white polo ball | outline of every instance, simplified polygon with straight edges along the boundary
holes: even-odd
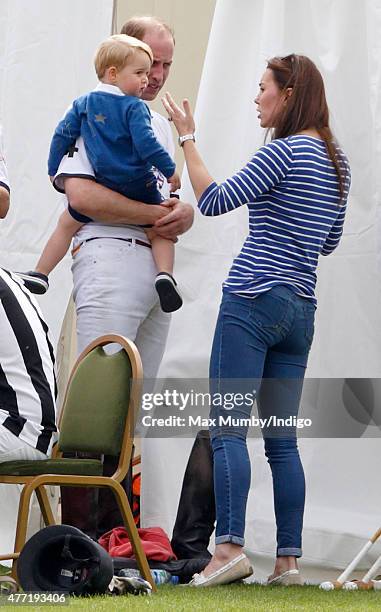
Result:
[[[335,588],[333,583],[329,581],[325,581],[320,584],[319,588],[323,590],[328,591],[334,590],[334,588]]]
[[[345,590],[351,591],[354,590],[358,590],[358,586],[356,583],[351,581],[348,581],[344,583],[343,588]]]

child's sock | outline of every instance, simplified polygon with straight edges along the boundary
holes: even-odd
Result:
[[[177,288],[177,284],[174,278],[169,274],[165,272],[161,272],[157,274],[155,282],[155,287],[159,296],[160,303],[161,307],[164,312],[172,312],[178,310],[182,305],[183,301]]]
[[[31,293],[38,294],[45,294],[49,287],[48,277],[44,274],[37,272],[33,271],[29,271],[26,273],[17,272],[17,275],[23,280],[26,287]]]

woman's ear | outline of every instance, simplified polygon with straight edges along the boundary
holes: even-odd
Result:
[[[284,89],[283,98],[283,104],[286,105],[288,100],[291,96],[294,88],[290,87],[285,90]]]

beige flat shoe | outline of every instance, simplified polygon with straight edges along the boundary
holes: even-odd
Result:
[[[303,586],[304,582],[299,572],[296,568],[285,572],[280,575],[275,577],[271,579],[268,579],[266,585],[269,586]]]
[[[253,569],[249,561],[245,555],[242,554],[231,561],[220,568],[220,569],[208,576],[204,576],[203,572],[194,575],[188,586],[197,587],[216,586],[218,585],[229,584],[248,577],[253,574]]]

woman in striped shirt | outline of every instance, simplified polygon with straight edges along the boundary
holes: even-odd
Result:
[[[211,440],[213,449],[217,523],[215,553],[202,574],[196,575],[193,582],[197,587],[227,583],[252,574],[252,568],[243,553],[246,503],[250,484],[250,462],[247,451],[246,438],[252,404],[246,405],[241,398],[255,389],[259,415],[264,420],[262,429],[267,457],[272,471],[277,532],[276,566],[267,584],[303,584],[296,563],[302,553],[301,542],[305,493],[304,474],[297,447],[295,423],[298,411],[304,375],[314,330],[316,268],[319,255],[328,255],[337,247],[342,234],[350,177],[347,160],[335,142],[329,126],[329,115],[321,73],[308,57],[293,55],[270,60],[260,82],[260,90],[256,98],[261,127],[272,129],[272,141],[260,149],[243,169],[219,185],[211,177],[194,144],[194,123],[189,104],[185,99],[181,110],[167,93],[163,103],[178,131],[192,185],[202,214],[212,216],[227,213],[246,203],[249,211],[249,233],[223,284],[223,296],[214,337],[210,366],[211,392],[236,398],[234,408],[228,412],[219,406],[212,406]],[[291,417],[291,426],[276,426],[275,417],[285,419]]]

